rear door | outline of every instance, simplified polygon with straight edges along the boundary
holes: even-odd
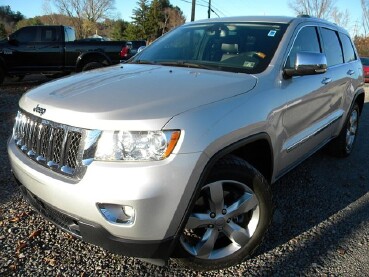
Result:
[[[328,69],[326,76],[328,82],[326,86],[326,94],[330,96],[330,101],[329,105],[331,114],[335,113],[338,116],[340,116],[339,120],[332,122],[332,135],[336,130],[341,129],[341,123],[345,116],[344,115],[346,108],[348,111],[347,104],[344,103],[347,93],[352,95],[353,90],[350,94],[352,87],[351,78],[357,76],[358,70],[354,67],[355,55],[351,45],[351,53],[344,53],[344,49],[348,49],[344,47],[347,42],[348,37],[341,37],[339,32],[328,27],[321,27],[321,32],[323,44],[323,50],[327,57]]]

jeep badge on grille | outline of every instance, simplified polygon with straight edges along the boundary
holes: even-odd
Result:
[[[46,109],[45,108],[41,108],[39,105],[39,103],[33,110],[33,111],[38,113],[42,116],[46,111]]]

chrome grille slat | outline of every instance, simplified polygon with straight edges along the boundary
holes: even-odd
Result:
[[[81,129],[45,120],[23,112],[19,111],[16,120],[13,130],[13,138],[18,148],[27,156],[41,165],[61,174],[75,178],[79,178],[85,166],[82,161],[84,146],[84,138],[88,130]]]

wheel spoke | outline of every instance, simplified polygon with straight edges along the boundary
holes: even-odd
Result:
[[[227,210],[228,210],[227,218],[229,218],[240,215],[241,214],[246,213],[256,208],[258,204],[258,202],[257,198],[254,194],[247,192],[245,192],[239,199],[230,206],[229,206]]]
[[[201,227],[204,227],[210,224],[214,224],[213,223],[214,220],[209,217],[209,214],[198,213],[195,213],[191,214],[186,225],[186,229],[193,229]]]
[[[210,193],[210,197],[209,202],[211,211],[215,212],[215,213],[219,214],[221,213],[223,208],[224,208],[224,202],[223,183],[221,182],[216,182],[209,185]]]
[[[351,115],[350,118],[349,123],[350,121],[348,128],[348,130],[351,135],[355,135],[357,130],[357,126],[358,114],[356,111],[357,110],[354,110]]]
[[[201,257],[202,258],[208,258],[213,250],[214,248],[215,243],[218,237],[219,231],[216,229],[208,228],[210,229],[207,229],[201,240],[197,245],[196,248],[197,256]]]
[[[240,247],[244,246],[250,239],[250,236],[249,231],[243,228],[235,223],[231,221],[230,223],[226,224],[226,225],[223,230],[225,234],[232,242],[236,244]]]
[[[349,124],[346,134],[346,149],[349,150],[352,148],[355,138],[357,130],[357,112],[355,111],[354,110],[350,117]]]

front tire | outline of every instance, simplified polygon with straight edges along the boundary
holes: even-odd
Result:
[[[229,156],[220,160],[214,167],[206,181],[203,185],[180,238],[180,248],[186,257],[176,260],[186,267],[196,270],[213,270],[228,267],[239,263],[249,257],[261,243],[270,224],[272,217],[272,199],[268,184],[264,177],[253,167],[245,161],[235,156]]]

